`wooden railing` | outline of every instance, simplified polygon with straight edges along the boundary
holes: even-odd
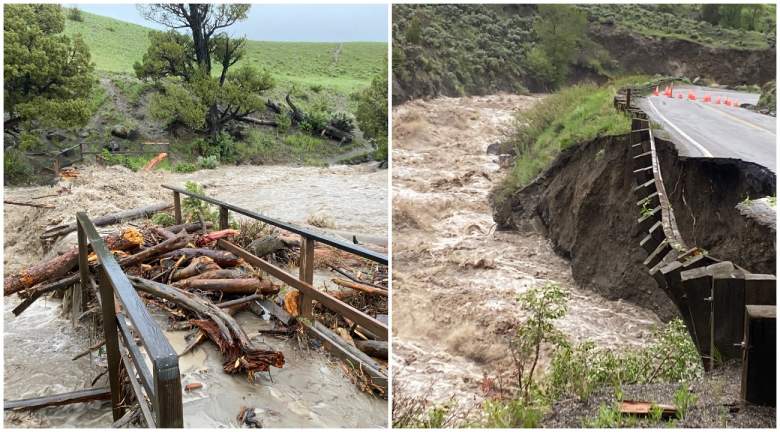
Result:
[[[165,185],[161,187],[173,191],[174,217],[177,224],[182,223],[181,194],[215,205],[219,208],[219,229],[228,228],[230,211],[268,224],[292,233],[300,235],[301,239],[299,272],[296,276],[228,241],[220,239],[217,244],[221,249],[229,251],[284,283],[299,291],[300,295],[300,321],[310,333],[322,340],[324,345],[333,353],[360,367],[365,372],[380,386],[386,388],[387,382],[386,373],[382,367],[361,352],[339,343],[338,339],[313,320],[314,301],[368,331],[379,340],[387,341],[389,337],[388,328],[386,324],[323,291],[318,290],[313,286],[314,266],[314,247],[318,242],[372,261],[382,265],[388,265],[388,256],[340,239],[320,234],[307,228],[288,223],[209,197],[191,192],[178,187]]]
[[[108,365],[108,372],[114,421],[119,420],[125,413],[123,398],[125,391],[120,374],[121,365],[126,370],[134,394],[140,406],[141,412],[148,426],[162,428],[183,427],[182,392],[177,355],[160,328],[151,316],[125,274],[104,243],[93,224],[85,213],[79,212],[76,217],[78,237],[80,285],[73,289],[74,307],[83,301],[83,294],[96,284],[90,272],[89,256],[90,248],[97,258],[98,300],[101,306]],[[138,336],[152,367],[150,372],[144,357],[140,351],[134,335]]]

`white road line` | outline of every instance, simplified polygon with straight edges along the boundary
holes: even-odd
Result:
[[[646,98],[652,110],[666,123],[673,129],[692,144],[706,157],[713,157],[713,154],[708,151],[707,149],[692,138],[675,125],[667,118],[657,109],[650,98]]]

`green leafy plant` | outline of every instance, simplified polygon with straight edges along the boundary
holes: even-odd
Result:
[[[151,220],[154,224],[159,225],[164,227],[173,225],[175,222],[174,218],[171,214],[163,212],[159,212],[154,214],[151,218]]]
[[[173,170],[174,172],[183,173],[189,173],[194,172],[198,170],[198,166],[192,163],[186,162],[179,162],[173,166]]]
[[[197,164],[199,168],[206,169],[216,169],[218,165],[218,161],[216,155],[212,155],[207,157],[199,156],[197,160]]]
[[[520,399],[515,400],[501,401],[486,400],[483,404],[483,412],[485,416],[485,421],[479,426],[486,428],[538,428],[540,420],[542,419],[542,411],[537,407],[530,406]]]
[[[677,411],[677,416],[679,420],[683,420],[687,414],[690,407],[696,404],[698,397],[690,391],[687,384],[683,382],[680,384],[675,392],[674,397],[675,404]]]
[[[218,211],[216,207],[206,202],[194,197],[188,196],[182,199],[182,207],[183,215],[187,221],[196,222],[202,217],[204,221],[209,221],[213,223],[218,223]],[[188,181],[185,184],[185,190],[191,193],[199,195],[205,195],[203,187],[198,182]]]

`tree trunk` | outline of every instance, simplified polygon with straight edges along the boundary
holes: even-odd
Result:
[[[372,294],[381,296],[386,297],[388,296],[388,291],[368,285],[354,282],[347,280],[336,278],[331,279],[336,284],[345,287],[363,292],[367,294]]]
[[[119,265],[123,267],[127,267],[142,263],[152,258],[162,254],[165,254],[170,251],[182,248],[190,241],[190,237],[185,233],[181,233],[176,237],[166,240],[156,245],[128,257],[119,260]]]
[[[175,271],[171,277],[171,281],[177,281],[195,276],[208,271],[217,270],[221,269],[211,258],[204,256],[194,258],[188,266],[182,269]]]
[[[152,205],[123,211],[102,216],[92,219],[92,223],[96,226],[102,226],[115,224],[127,220],[149,217],[153,214],[167,209],[172,207],[173,203],[160,203]],[[56,226],[45,231],[40,237],[42,239],[56,238],[77,230],[77,225],[75,222],[71,224]]]
[[[388,360],[388,345],[387,341],[379,341],[369,340],[365,341],[359,340],[355,342],[355,346],[362,351],[370,356],[378,358]]]
[[[200,256],[206,256],[213,259],[220,267],[235,267],[239,262],[239,258],[229,252],[225,251],[200,248],[183,248],[163,254],[161,258],[167,258],[172,257],[176,258],[183,255],[189,258],[194,258]]]
[[[191,280],[198,279],[240,279],[249,277],[248,273],[238,268],[233,268],[231,269],[221,269],[206,271],[197,275],[190,277]]]
[[[205,291],[220,291],[227,294],[252,294],[258,292],[266,295],[279,293],[279,287],[275,285],[269,280],[263,280],[256,278],[246,278],[242,279],[190,279],[180,280],[172,285],[184,289],[189,289]]]
[[[78,259],[78,246],[74,246],[61,255],[47,261],[41,262],[16,274],[9,275],[4,278],[4,295],[8,296],[24,289],[30,288],[40,283],[62,277],[76,266]],[[106,236],[104,241],[109,250],[131,250],[143,244],[143,236],[135,229],[125,229],[122,233]]]

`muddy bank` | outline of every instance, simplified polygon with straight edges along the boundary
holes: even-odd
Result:
[[[159,187],[161,183],[181,185],[190,179],[204,184],[206,194],[295,224],[305,224],[312,214],[328,220],[331,232],[358,233],[358,238],[387,237],[387,170],[379,170],[372,164],[326,168],[237,166],[186,174],[158,173],[135,173],[122,167],[80,167],[80,176],[51,187],[5,188],[6,198],[23,200],[54,193],[61,188],[69,190],[56,197],[43,198],[35,202],[55,204],[57,209],[5,206],[5,271],[17,270],[75,241],[74,233],[48,248],[37,238],[47,225],[74,219],[76,211],[86,211],[93,216],[161,201],[171,201],[171,193]],[[179,359],[183,383],[201,382],[204,388],[184,395],[185,427],[237,427],[235,418],[241,405],[254,407],[261,422],[267,427],[380,427],[386,425],[387,401],[362,393],[344,371],[341,365],[318,347],[310,348],[295,341],[259,337],[257,330],[270,327],[271,323],[245,311],[236,317],[250,337],[285,353],[286,367],[258,375],[255,384],[249,384],[244,376],[228,376],[222,370],[222,357],[209,342]],[[18,318],[9,312],[20,300],[15,296],[5,300],[4,322],[6,335],[4,340],[5,374],[4,390],[7,399],[36,396],[89,387],[101,363],[85,357],[74,363],[70,358],[96,341],[94,336],[71,328],[70,321],[60,317],[58,302],[42,298]],[[30,413],[6,413],[6,423],[19,427],[106,427],[110,425],[110,407],[96,403],[46,409]],[[177,350],[184,349],[184,332],[168,332],[167,336]],[[167,329],[167,314],[155,314],[163,329]],[[115,226],[99,230],[105,232],[115,230]]]
[[[602,137],[565,150],[542,175],[503,203],[494,202],[493,215],[500,229],[517,229],[523,231],[540,231],[550,239],[558,253],[570,260],[574,278],[579,285],[611,299],[622,299],[653,310],[665,321],[678,315],[673,305],[642,265],[647,254],[638,245],[645,235],[636,224],[639,212],[634,187],[631,158],[627,136]],[[740,214],[736,206],[745,196],[758,197],[774,193],[775,181],[772,173],[756,165],[734,160],[679,158],[672,143],[657,140],[661,169],[680,232],[689,247],[700,246],[719,259],[731,260],[751,271],[775,273],[775,235],[772,229]]]
[[[408,397],[422,397],[434,404],[451,401],[466,410],[481,403],[485,396],[481,385],[486,378],[509,385],[513,368],[508,346],[516,325],[524,319],[516,297],[530,288],[552,282],[560,285],[570,296],[567,316],[557,322],[558,328],[572,341],[592,340],[599,346],[614,348],[642,345],[659,319],[651,312],[622,301],[610,301],[580,287],[573,278],[568,261],[556,254],[550,240],[535,232],[495,232],[488,197],[489,191],[503,176],[496,156],[487,154],[488,146],[502,139],[511,129],[514,115],[528,109],[538,100],[538,96],[494,95],[462,98],[440,98],[428,101],[416,100],[394,108],[393,195],[393,373],[396,381]],[[548,356],[545,352],[541,363],[546,364]]]
[[[676,420],[653,422],[648,419],[640,421],[639,426],[655,428],[673,427],[684,428],[776,428],[776,411],[774,407],[765,407],[753,405],[741,406],[739,398],[741,366],[736,363],[728,363],[688,385],[688,389],[697,400],[688,408],[684,420]],[[600,406],[604,405],[608,407],[615,403],[615,388],[607,387],[595,391],[585,403],[575,398],[556,402],[549,413],[542,421],[542,428],[581,428],[584,421],[591,421],[598,416]],[[628,385],[621,387],[624,399],[650,401],[660,404],[675,404],[674,395],[681,384],[675,383],[658,383],[660,384]]]

